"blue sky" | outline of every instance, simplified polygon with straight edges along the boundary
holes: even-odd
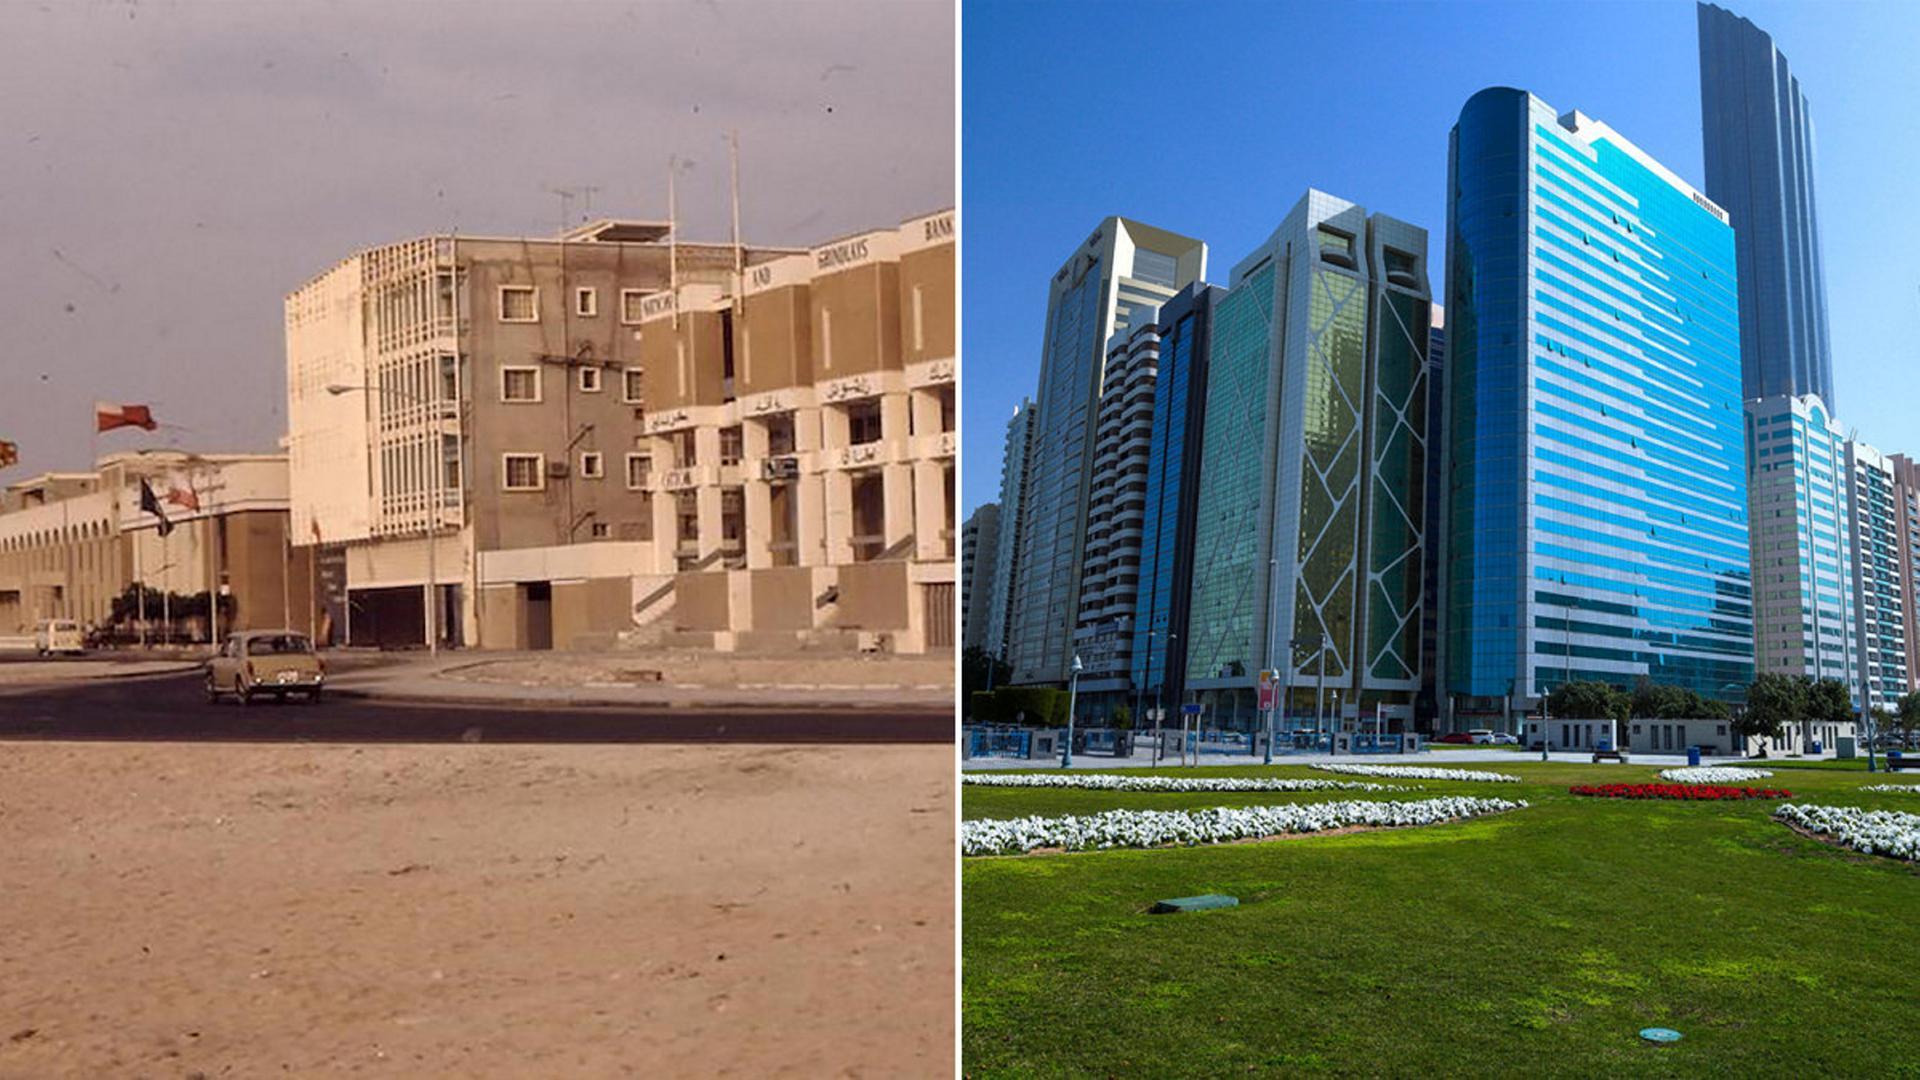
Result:
[[[1231,265],[1266,236],[1309,185],[1426,227],[1437,247],[1444,239],[1447,134],[1469,95],[1491,84],[1527,88],[1561,111],[1576,108],[1605,122],[1703,189],[1695,5],[1691,2],[1524,3],[1044,4],[965,0],[962,24],[962,201],[964,216],[963,513],[997,497],[1005,423],[1018,399],[1035,391],[1048,278],[1100,218],[1117,213],[1208,241],[1210,278],[1223,283]],[[1822,228],[1839,417],[1886,452],[1920,452],[1920,188],[1920,68],[1910,46],[1920,39],[1920,3],[1725,2],[1774,36],[1808,96],[1816,130],[1816,188]]]

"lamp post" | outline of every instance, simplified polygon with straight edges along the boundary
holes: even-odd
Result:
[[[1141,710],[1143,703],[1144,689],[1147,676],[1150,672],[1153,661],[1153,654],[1152,645],[1155,632],[1150,628],[1147,633],[1148,645],[1145,658],[1146,667],[1142,672],[1140,680],[1136,686],[1136,700],[1132,719],[1134,728],[1138,729],[1142,723]]]
[[[431,513],[423,529],[427,544],[428,581],[424,625],[431,656],[437,656],[439,632],[439,600],[437,576],[436,534],[442,508],[442,484],[444,465],[438,402],[409,392],[385,386],[375,387],[364,385],[330,384],[325,389],[328,394],[335,396],[357,391],[390,395],[434,410],[432,429],[434,435],[429,463],[431,508]]]
[[[1075,710],[1077,702],[1077,680],[1084,667],[1080,658],[1077,654],[1073,657],[1070,675],[1069,721],[1066,739],[1063,747],[1062,768],[1070,768],[1072,763],[1071,752],[1075,726]]]

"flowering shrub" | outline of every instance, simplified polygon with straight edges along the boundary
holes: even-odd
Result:
[[[1890,811],[1802,804],[1783,804],[1774,813],[1775,819],[1810,832],[1831,837],[1844,846],[1864,853],[1884,855],[1902,859],[1920,861],[1920,815]]]
[[[1880,784],[1863,786],[1860,790],[1864,791],[1915,794],[1920,794],[1920,785],[1912,784]]]
[[[1719,766],[1701,766],[1697,767],[1684,767],[1662,770],[1658,775],[1663,779],[1683,783],[1713,784],[1720,783],[1738,783],[1767,778],[1773,775],[1771,771],[1757,769]]]
[[[1791,791],[1773,789],[1692,784],[1633,784],[1618,783],[1602,785],[1577,785],[1569,788],[1569,792],[1576,795],[1636,799],[1670,799],[1712,801],[1760,798],[1793,798]]]
[[[967,785],[999,787],[1064,788],[1120,791],[1195,792],[1246,791],[1253,792],[1290,792],[1330,790],[1398,791],[1413,790],[1402,786],[1350,781],[1307,779],[1137,776],[1090,773],[965,773],[961,782]]]
[[[1519,776],[1472,770],[1392,765],[1334,764],[1319,764],[1312,767],[1324,771],[1399,779],[1455,780],[1489,782],[1519,782]]]
[[[1526,807],[1527,802],[1455,796],[1415,801],[1350,801],[1182,811],[1114,810],[1094,815],[963,821],[961,829],[961,851],[968,856],[1021,854],[1041,847],[1074,850],[1148,847],[1172,844],[1189,845],[1363,826],[1399,827],[1428,825]]]

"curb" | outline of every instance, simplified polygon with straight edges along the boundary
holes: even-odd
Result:
[[[861,710],[922,711],[932,713],[951,713],[951,705],[943,702],[893,701],[866,702],[834,702],[811,700],[759,702],[669,699],[663,700],[621,701],[590,697],[577,697],[542,699],[464,696],[446,698],[427,695],[382,693],[366,689],[329,686],[325,692],[328,697],[418,706],[427,705],[446,708],[479,707],[526,709],[555,708],[609,710],[634,709],[669,709],[690,710],[713,709],[748,710]]]

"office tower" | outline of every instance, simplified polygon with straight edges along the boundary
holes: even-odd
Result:
[[[1920,500],[1920,464],[1907,455],[1894,455],[1889,458],[1895,481],[1893,500],[1903,619],[1903,637],[1906,648],[1907,693],[1920,688],[1920,572]]]
[[[1430,303],[1425,230],[1310,189],[1266,242],[1239,263],[1215,309],[1207,377],[1205,426],[1194,535],[1185,687],[1225,723],[1253,716],[1253,688],[1261,668],[1289,669],[1304,715],[1318,715],[1312,690],[1324,675],[1328,716],[1336,695],[1347,710],[1407,722],[1418,683],[1427,402],[1426,363]]]
[[[1739,292],[1739,327],[1744,399],[1816,393],[1830,410],[1835,406],[1824,281],[1814,186],[1814,134],[1806,97],[1771,37],[1751,22],[1711,3],[1697,5],[1706,195],[1726,211],[1734,228]]]
[[[1002,458],[999,506],[1000,517],[993,579],[988,599],[984,648],[997,658],[1005,660],[1008,623],[1011,613],[1011,590],[1020,562],[1021,540],[1029,475],[1028,465],[1034,433],[1035,406],[1031,399],[1023,399],[1008,422]]]
[[[1426,456],[1425,488],[1427,495],[1423,527],[1423,593],[1421,631],[1421,687],[1415,715],[1422,730],[1434,730],[1432,724],[1440,714],[1442,657],[1441,652],[1441,523],[1444,492],[1442,466],[1444,456],[1440,449],[1444,444],[1446,336],[1444,306],[1435,303],[1431,309],[1427,355],[1427,416],[1430,452]]]
[[[1860,676],[1855,686],[1863,709],[1892,709],[1908,688],[1903,594],[1898,535],[1902,522],[1895,503],[1896,478],[1892,461],[1871,446],[1853,439],[1846,444],[1847,475],[1844,481],[1850,493],[1851,546],[1855,572],[1853,583],[1858,621]]]
[[[1193,561],[1193,530],[1204,428],[1207,362],[1213,309],[1224,289],[1195,281],[1160,308],[1158,331],[1160,341],[1134,612],[1131,679],[1137,710],[1143,713],[1183,701],[1185,681],[1184,644],[1187,631]]]
[[[1447,493],[1444,569],[1447,688],[1456,728],[1468,712],[1501,718],[1511,706],[1529,707],[1561,681],[1598,679],[1628,687],[1641,677],[1727,699],[1737,698],[1753,677],[1753,635],[1733,230],[1724,211],[1606,125],[1575,111],[1562,116],[1526,91],[1491,87],[1469,99],[1451,136],[1449,200]]]
[[[1124,335],[1116,334],[1110,346],[1095,427],[1074,651],[1084,662],[1078,690],[1090,716],[1109,717],[1116,706],[1134,707],[1131,683],[1132,632],[1139,570],[1141,528],[1145,505],[1161,337],[1153,311],[1136,311],[1132,330]]]
[[[1102,387],[1107,346],[1115,334],[1129,333],[1141,312],[1148,316],[1183,286],[1204,276],[1206,249],[1202,242],[1117,217],[1109,217],[1075,250],[1052,279],[1041,359],[1036,423],[1026,501],[1021,509],[1019,559],[1011,590],[1012,606],[1008,629],[1008,657],[1015,683],[1065,683],[1069,670],[1077,615],[1091,465],[1091,438]]]
[[[962,579],[962,648],[985,648],[987,639],[988,609],[996,573],[995,564],[999,550],[999,505],[989,502],[976,508],[963,525],[961,543]]]
[[[1756,663],[1760,672],[1843,680],[1857,696],[1859,664],[1858,617],[1846,432],[1816,395],[1763,398],[1745,403]]]

